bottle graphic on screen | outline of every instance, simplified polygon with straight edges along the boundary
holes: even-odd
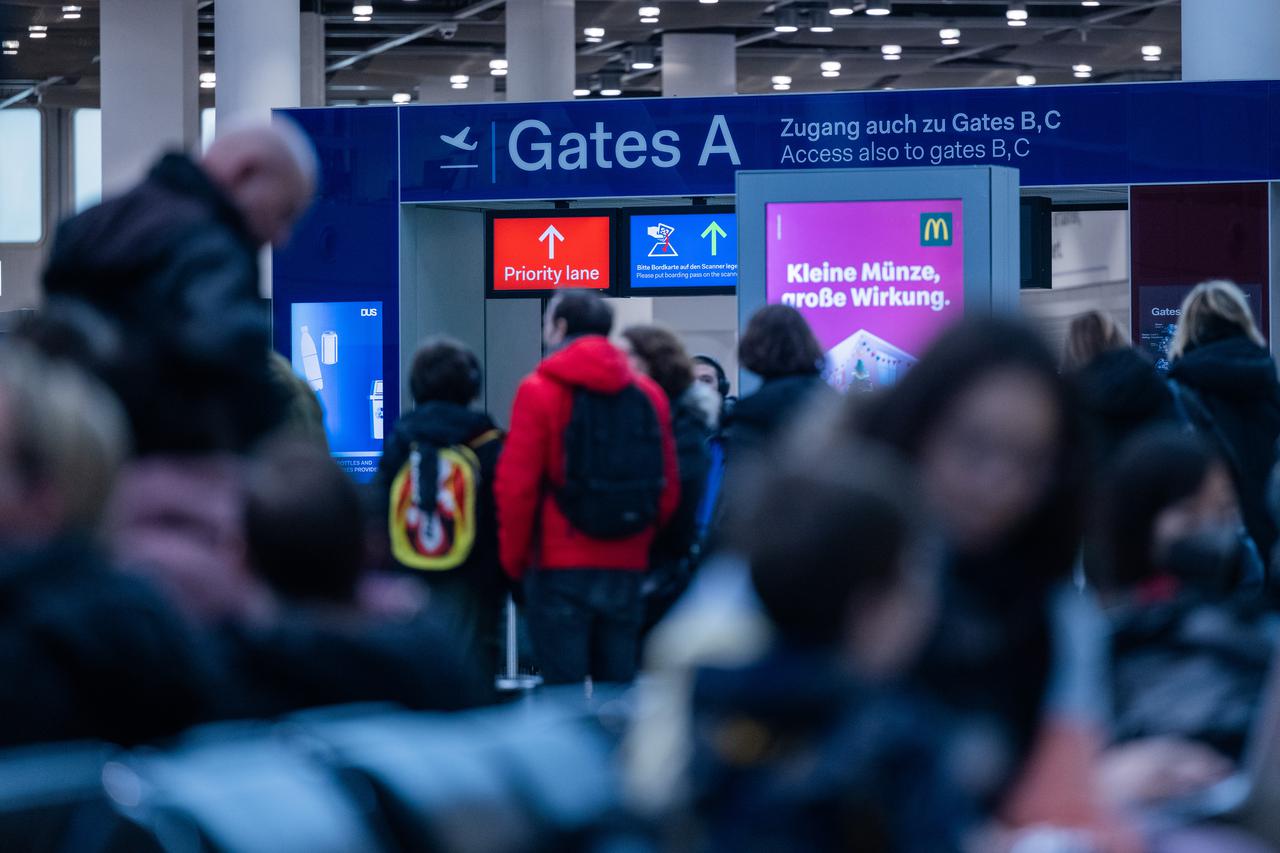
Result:
[[[316,344],[307,325],[303,325],[301,329],[300,346],[305,377],[313,390],[318,391],[322,390],[324,386]]]
[[[321,363],[325,365],[335,365],[338,360],[338,336],[336,332],[332,330],[323,331],[321,338],[320,355]]]
[[[384,436],[383,397],[383,379],[373,380],[371,393],[369,398],[371,407],[371,428],[372,438],[376,440],[382,440]]]

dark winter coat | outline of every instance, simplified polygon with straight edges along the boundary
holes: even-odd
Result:
[[[1277,525],[1267,510],[1266,499],[1267,484],[1277,460],[1277,441],[1280,437],[1280,385],[1274,360],[1266,349],[1241,336],[1233,336],[1199,346],[1186,352],[1171,365],[1170,376],[1172,380],[1192,390],[1207,417],[1191,413],[1200,432],[1220,449],[1232,470],[1246,527],[1263,555],[1270,554],[1277,543]]]
[[[258,248],[237,208],[191,159],[172,153],[159,161],[142,183],[122,195],[107,200],[60,225],[44,275],[45,292],[51,297],[84,300],[117,325],[125,344],[120,363],[107,379],[121,396],[130,415],[140,451],[242,450],[281,420],[286,402],[270,380],[267,358],[270,345],[270,318],[259,295]]]
[[[390,435],[372,487],[377,517],[386,533],[392,482],[407,461],[414,442],[424,447],[472,446],[480,467],[476,498],[476,535],[468,560],[452,570],[436,572],[420,571],[413,572],[431,589],[430,608],[438,623],[486,667],[495,659],[500,612],[505,598],[507,585],[498,558],[497,523],[494,495],[496,465],[502,448],[502,437],[490,415],[455,403],[432,401],[417,407],[400,417]]]
[[[723,428],[727,463],[732,466],[743,457],[764,450],[779,434],[804,405],[819,395],[835,394],[818,374],[803,374],[768,379],[753,393],[738,400],[725,418]]]
[[[204,647],[182,619],[145,581],[118,573],[94,548],[81,541],[68,540],[32,551],[0,555],[0,677],[7,688],[0,692],[0,746],[59,740],[100,739],[128,745],[165,738],[202,719],[214,694],[214,669]]]
[[[1170,389],[1151,360],[1137,350],[1126,348],[1102,353],[1078,372],[1075,377],[1082,413],[1092,433],[1096,461],[1102,464],[1111,459],[1126,440],[1144,428],[1163,421],[1173,422],[1177,417]]]

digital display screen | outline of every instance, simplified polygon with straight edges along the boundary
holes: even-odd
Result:
[[[738,278],[738,231],[736,214],[729,208],[708,211],[684,212],[633,213],[628,219],[628,285],[631,292],[656,291],[686,292],[694,291],[729,293],[736,289]]]
[[[493,217],[490,221],[490,280],[492,293],[528,295],[571,288],[607,290],[612,286],[612,216],[602,215],[579,216]]]
[[[890,385],[906,373],[943,329],[963,316],[964,273],[963,206],[960,199],[835,202],[771,203],[766,205],[766,301],[794,306],[804,315],[827,354],[828,380],[840,390],[867,390]]]
[[[293,369],[317,394],[324,412],[324,423],[332,454],[343,468],[358,482],[367,482],[376,472],[388,423],[384,415],[383,332],[382,302],[351,302],[293,303],[291,320],[291,359]]]

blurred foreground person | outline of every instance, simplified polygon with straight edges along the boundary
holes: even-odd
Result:
[[[1014,827],[1045,824],[1078,828],[1093,834],[1103,850],[1132,850],[1135,843],[1124,829],[1115,829],[1090,784],[1105,733],[1105,626],[1095,604],[1070,588],[1069,577],[1080,547],[1085,447],[1074,400],[1050,352],[1031,329],[1009,320],[986,320],[963,323],[945,334],[892,390],[868,403],[850,398],[848,408],[864,436],[898,449],[918,467],[925,499],[941,523],[950,547],[940,619],[913,678],[957,716],[974,752],[967,781],[995,814]]]
[[[8,687],[0,695],[0,745],[92,737],[129,745],[170,735],[197,721],[204,712],[211,677],[201,649],[181,618],[145,583],[116,573],[96,541],[97,527],[118,467],[127,452],[127,423],[118,403],[98,384],[70,366],[51,363],[24,348],[6,345],[0,353],[0,676]]]
[[[1095,582],[1106,592],[1113,645],[1114,738],[1121,743],[1155,736],[1192,739],[1233,759],[1240,758],[1259,703],[1274,647],[1272,627],[1257,593],[1243,595],[1237,588],[1242,559],[1238,506],[1227,467],[1204,441],[1170,427],[1141,434],[1120,452],[1104,483],[1097,512],[1102,572]],[[1209,783],[1225,762],[1210,758],[1187,764],[1186,772],[1155,777],[1146,796],[1186,794],[1186,788]]]
[[[595,292],[563,291],[553,299],[545,311],[544,344],[550,354],[521,382],[513,405],[510,431],[497,471],[500,550],[504,569],[516,583],[524,582],[530,632],[538,662],[547,684],[632,681],[636,672],[643,615],[642,586],[652,543],[679,505],[679,471],[667,397],[651,379],[632,370],[622,352],[609,341],[613,312]]]
[[[501,610],[506,597],[506,584],[498,556],[496,507],[493,494],[495,471],[504,436],[487,413],[470,408],[480,395],[483,376],[478,357],[463,344],[443,337],[424,341],[413,358],[408,381],[415,408],[398,418],[383,455],[373,486],[380,526],[377,534],[388,538],[392,563],[417,575],[430,591],[429,607],[434,620],[446,630],[454,646],[487,672],[497,672]]]
[[[71,218],[59,228],[44,275],[45,293],[54,301],[67,298],[85,301],[117,325],[125,346],[119,362],[107,377],[124,403],[133,425],[138,452],[243,450],[281,421],[285,405],[269,374],[270,322],[259,294],[258,249],[267,244],[281,245],[309,204],[316,179],[315,156],[309,143],[291,123],[284,122],[227,132],[216,140],[198,163],[182,154],[166,154],[137,187]]]
[[[1269,557],[1277,544],[1277,525],[1267,510],[1266,493],[1268,480],[1277,460],[1277,440],[1280,436],[1280,386],[1275,363],[1256,325],[1246,295],[1231,282],[1213,281],[1198,285],[1184,300],[1175,337],[1170,348],[1171,365],[1169,375],[1181,415],[1215,447],[1228,465],[1237,490],[1246,527],[1262,556]]]
[[[310,443],[283,442],[267,444],[248,468],[244,517],[249,564],[275,594],[274,608],[225,623],[220,631],[232,686],[225,692],[224,713],[236,716],[272,716],[300,708],[356,702],[390,701],[415,709],[458,709],[479,703],[487,696],[483,675],[463,663],[456,643],[407,606],[402,613],[377,612],[368,600],[362,506],[357,488],[328,455]],[[409,582],[398,589],[402,597],[410,597],[418,587]]]
[[[1151,359],[1131,346],[1126,335],[1110,316],[1100,311],[1089,311],[1071,320],[1063,361],[1063,371],[1076,387],[1080,407],[1091,436],[1096,464],[1104,466],[1127,439],[1149,424],[1176,420],[1173,396]]]
[[[627,328],[622,334],[623,345],[633,369],[653,379],[665,393],[670,404],[680,477],[680,502],[671,520],[659,533],[651,549],[650,564],[644,587],[646,629],[657,623],[686,589],[698,559],[699,539],[697,512],[705,493],[711,461],[707,445],[713,435],[720,404],[716,394],[704,384],[695,381],[692,362],[677,336],[665,327],[640,325]]]
[[[689,753],[683,778],[674,785],[683,800],[662,820],[672,849],[756,851],[803,850],[913,851],[936,853],[958,850],[973,814],[963,792],[948,777],[939,719],[895,685],[914,661],[935,617],[938,550],[924,522],[924,510],[911,487],[912,476],[873,450],[844,446],[784,454],[778,465],[754,469],[730,537],[749,565],[751,585],[774,636],[760,658],[740,665],[707,664],[693,670]]]

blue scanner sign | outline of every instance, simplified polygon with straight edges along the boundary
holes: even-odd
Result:
[[[692,291],[731,293],[737,285],[738,273],[737,247],[738,234],[736,213],[722,209],[706,212],[633,213],[629,220],[628,283],[632,292]]]

